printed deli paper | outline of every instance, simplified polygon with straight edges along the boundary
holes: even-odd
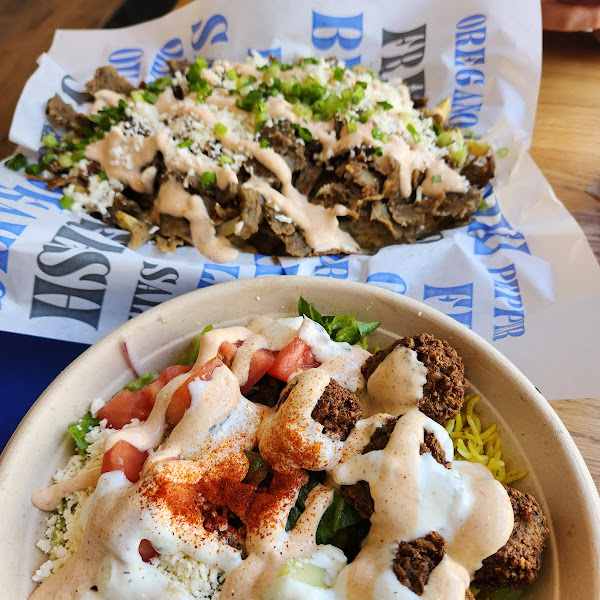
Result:
[[[57,92],[73,104],[83,99],[78,92],[97,66],[110,63],[133,82],[167,74],[167,59],[194,57],[244,59],[251,49],[287,60],[303,55],[338,56],[350,65],[363,62],[385,77],[404,77],[416,94],[428,96],[433,104],[448,96],[452,98],[451,125],[471,128],[477,135],[487,134],[500,152],[497,177],[485,192],[486,207],[467,225],[413,245],[387,247],[374,256],[325,256],[300,260],[244,254],[229,264],[213,264],[192,248],[180,248],[173,256],[148,245],[136,253],[126,246],[129,233],[110,228],[88,216],[64,212],[58,206],[59,195],[4,168],[0,168],[0,325],[4,330],[91,343],[126,320],[163,301],[191,290],[235,279],[285,274],[358,280],[424,301],[482,335],[517,364],[549,398],[592,396],[598,393],[595,373],[598,356],[600,269],[580,229],[556,198],[526,151],[533,126],[540,74],[541,32],[538,2],[464,0],[458,3],[430,0],[401,4],[391,0],[372,2],[286,2],[230,0],[226,2],[197,2],[159,20],[123,30],[58,32],[48,53],[42,56],[18,103],[10,138],[32,154],[49,128],[44,115],[46,100]]]

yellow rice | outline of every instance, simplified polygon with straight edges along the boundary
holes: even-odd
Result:
[[[524,477],[528,471],[508,471],[502,456],[502,441],[495,423],[482,431],[482,424],[479,415],[474,411],[474,407],[481,398],[477,395],[467,395],[461,413],[446,423],[445,427],[454,444],[454,460],[464,460],[485,465],[491,472],[496,480],[503,484],[508,484]]]

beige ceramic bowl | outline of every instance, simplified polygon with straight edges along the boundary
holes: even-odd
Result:
[[[298,297],[302,295],[326,314],[352,313],[360,320],[382,320],[376,339],[381,346],[395,336],[427,332],[448,340],[463,358],[470,385],[486,397],[482,408],[485,422],[496,422],[501,428],[506,457],[514,467],[529,469],[529,474],[517,487],[534,494],[550,519],[550,544],[539,579],[523,598],[546,600],[600,599],[600,551],[599,500],[593,481],[572,439],[552,409],[533,385],[508,361],[484,341],[453,320],[417,302],[375,287],[321,278],[267,277],[206,288],[167,302],[125,324],[90,348],[58,377],[33,406],[13,436],[0,461],[0,597],[12,600],[26,600],[34,588],[29,578],[44,558],[34,545],[43,533],[43,514],[32,506],[29,498],[36,489],[49,485],[51,476],[74,451],[66,435],[67,426],[82,416],[96,397],[108,398],[134,377],[122,350],[126,341],[129,354],[139,372],[159,369],[169,364],[192,336],[208,324],[220,325],[243,324],[256,315],[295,315]]]

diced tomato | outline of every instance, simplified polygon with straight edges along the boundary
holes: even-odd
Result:
[[[301,339],[297,337],[279,352],[268,372],[272,376],[285,382],[295,373],[320,366],[320,365],[308,344]]]
[[[142,539],[139,545],[139,553],[143,561],[150,564],[152,558],[158,555],[158,553],[148,539]]]
[[[215,369],[224,364],[221,360],[214,358],[209,361],[200,368],[194,372],[177,388],[173,394],[168,408],[166,414],[166,420],[169,425],[173,426],[179,423],[185,412],[191,406],[191,395],[188,386],[194,379],[198,378],[205,381],[210,380]]]
[[[113,471],[123,471],[126,477],[130,482],[135,483],[139,480],[143,465],[148,455],[148,452],[141,451],[128,442],[122,440],[115,443],[104,455],[102,464],[101,473]]]
[[[120,429],[136,418],[142,421],[146,420],[150,414],[154,405],[157,394],[170,380],[177,376],[187,372],[191,369],[191,365],[175,365],[166,368],[156,379],[147,385],[135,391],[123,390],[98,411],[98,418],[101,420],[107,418],[108,426],[114,429]]]
[[[239,347],[243,342],[239,341],[235,343],[227,342],[222,342],[219,348],[218,352],[222,357],[222,361],[226,366],[231,367],[233,361]]]
[[[241,392],[244,393],[248,390],[263,377],[272,366],[275,360],[275,355],[269,349],[260,349],[255,352],[251,360],[249,368],[248,379],[246,383],[241,388]]]

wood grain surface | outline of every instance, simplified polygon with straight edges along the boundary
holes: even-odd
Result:
[[[600,262],[600,202],[586,193],[586,189],[600,180],[600,45],[591,34],[545,32],[544,39],[543,72],[537,116],[531,153],[558,196],[582,227]],[[14,150],[8,139],[8,132],[13,111],[21,89],[36,66],[35,58],[49,48],[55,28],[100,28],[123,0],[80,0],[73,2],[22,0],[18,3],[10,0],[0,0],[0,50],[4,59],[0,64],[0,138],[0,156],[6,156]],[[574,438],[591,472],[598,489],[600,482],[600,398],[563,400],[551,403]],[[186,5],[190,0],[183,0],[178,6]]]
[[[14,151],[14,145],[8,142],[8,134],[13,113],[20,94],[27,80],[37,67],[36,58],[49,49],[56,29],[78,29],[101,28],[124,0],[78,0],[74,1],[46,0],[42,2],[38,0],[0,0],[0,50],[2,58],[0,62],[0,141],[0,157],[4,158]],[[91,72],[96,67],[90,65]]]

